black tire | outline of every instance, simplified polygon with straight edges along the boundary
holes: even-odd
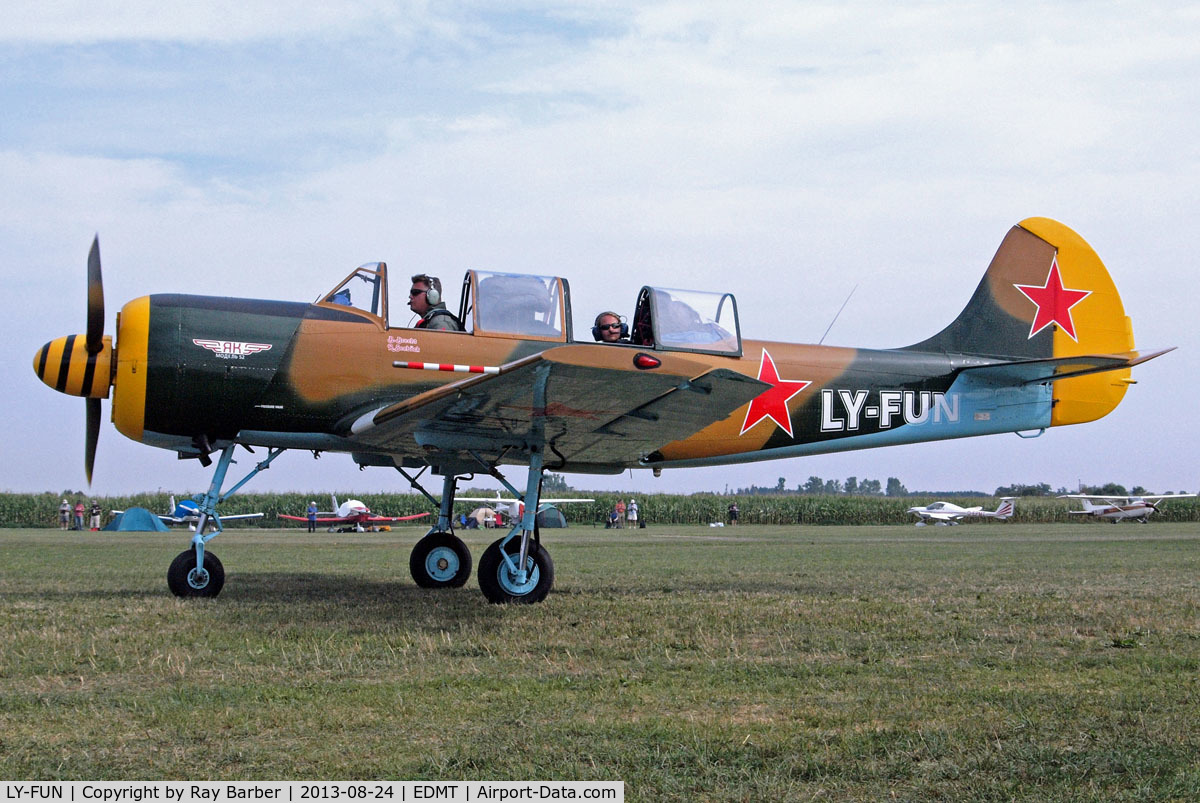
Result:
[[[435,532],[424,536],[414,547],[410,556],[410,572],[417,585],[424,588],[444,588],[461,587],[466,583],[471,574],[473,562],[470,550],[462,540],[453,534],[444,532]]]
[[[203,573],[196,573],[196,554],[194,549],[187,549],[179,554],[170,565],[167,576],[168,585],[173,594],[179,597],[215,597],[220,593],[225,581],[225,574],[222,563],[212,552],[206,550],[204,554]]]
[[[553,586],[554,576],[554,567],[548,552],[537,542],[531,540],[526,564],[529,575],[525,584],[518,584],[501,552],[502,538],[490,545],[481,557],[478,575],[479,585],[488,601],[494,603],[534,603],[543,601]],[[520,540],[515,538],[508,543],[505,549],[515,563],[519,556]]]

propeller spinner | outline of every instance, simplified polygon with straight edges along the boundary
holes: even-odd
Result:
[[[85,334],[60,337],[44,345],[36,354],[33,361],[35,372],[45,384],[65,394],[84,397],[86,401],[85,469],[89,486],[91,482],[100,425],[100,400],[108,397],[113,375],[113,358],[112,337],[103,334],[105,313],[98,236],[94,240],[89,253],[88,266],[87,330]]]

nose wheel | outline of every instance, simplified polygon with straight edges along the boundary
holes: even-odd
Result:
[[[225,579],[225,573],[221,561],[211,552],[205,551],[202,568],[197,566],[196,549],[189,549],[180,553],[170,565],[167,575],[168,586],[174,595],[180,597],[215,597],[221,592]]]

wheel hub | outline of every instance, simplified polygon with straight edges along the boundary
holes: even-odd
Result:
[[[460,561],[454,550],[447,547],[438,547],[430,552],[426,559],[426,569],[429,576],[440,582],[450,581],[458,572],[460,565]]]

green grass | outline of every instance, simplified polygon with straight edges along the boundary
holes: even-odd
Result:
[[[545,534],[558,576],[555,592],[540,606],[495,606],[485,603],[473,578],[464,589],[428,593],[408,577],[408,551],[420,531],[312,537],[298,532],[233,532],[211,542],[229,577],[216,600],[175,600],[165,588],[165,568],[187,542],[186,534],[102,534],[0,529],[0,777],[12,779],[624,779],[629,800],[1196,800],[1200,790],[1200,524],[1161,523],[1154,526],[984,525],[953,528],[873,527],[666,527],[620,532],[578,528]],[[495,532],[468,535],[476,560]]]

